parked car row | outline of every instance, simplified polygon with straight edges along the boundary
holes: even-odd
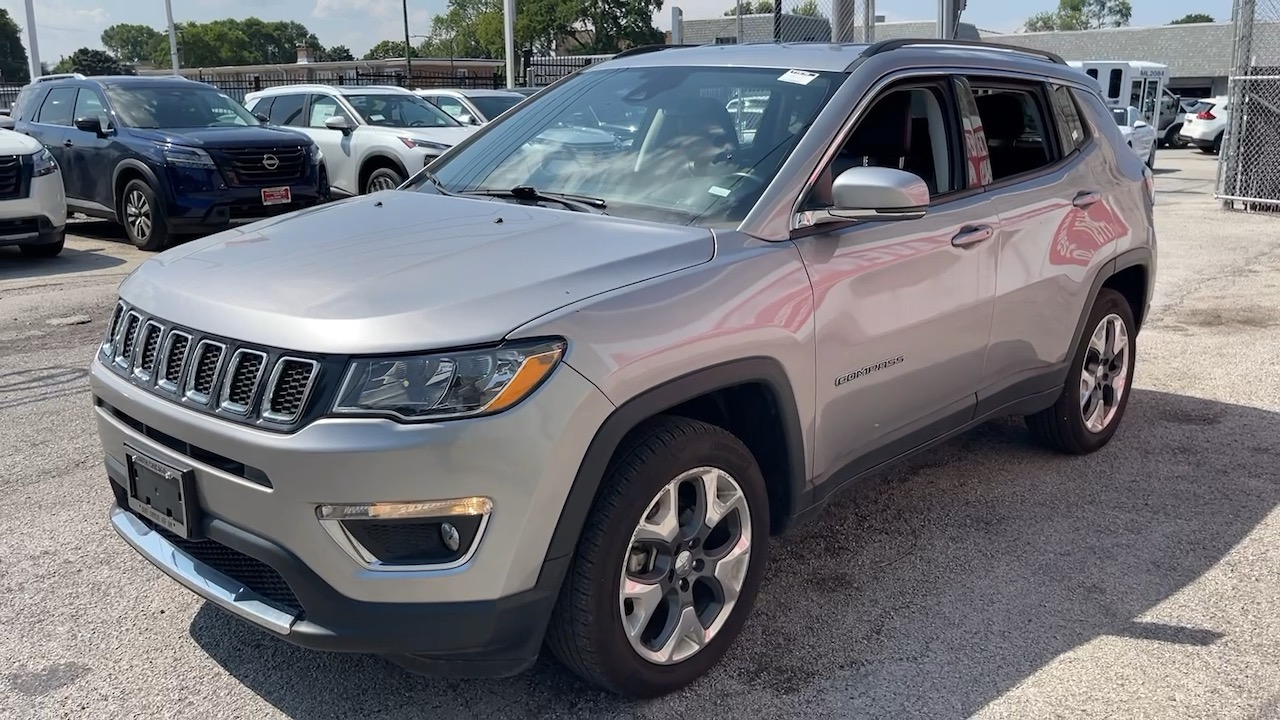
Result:
[[[74,212],[121,223],[130,242],[143,250],[160,251],[182,235],[209,232],[319,204],[337,198],[395,188],[435,158],[526,97],[517,92],[474,90],[411,91],[400,87],[335,87],[323,85],[290,85],[248,94],[243,104],[207,84],[178,77],[87,77],[73,73],[41,77],[24,88],[0,126],[8,130],[0,139],[0,200],[23,199],[0,207],[0,245],[19,245],[28,255],[55,256],[62,250],[67,215]]]

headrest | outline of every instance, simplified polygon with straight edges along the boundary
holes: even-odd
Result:
[[[1024,106],[1018,95],[1013,93],[998,93],[978,96],[976,100],[985,135],[989,139],[1012,141],[1018,139],[1025,131]]]

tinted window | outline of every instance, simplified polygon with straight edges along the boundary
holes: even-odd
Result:
[[[78,94],[73,115],[75,119],[97,117],[104,128],[109,125],[109,118],[103,103],[95,91],[87,88],[81,88]]]
[[[29,120],[33,118],[36,110],[40,105],[40,101],[42,97],[38,87],[34,85],[28,85],[21,90],[11,110],[11,116],[16,120]]]
[[[1107,97],[1115,99],[1120,97],[1123,74],[1120,69],[1111,69],[1109,77],[1109,87]]]
[[[72,122],[74,106],[77,91],[75,87],[52,88],[42,105],[36,121],[43,124],[62,125],[71,126]]]
[[[346,99],[362,117],[365,122],[371,125],[402,128],[409,127],[457,127],[461,124],[434,105],[413,94],[387,93],[349,94]]]
[[[1052,96],[1054,104],[1056,123],[1064,155],[1082,147],[1088,139],[1087,132],[1081,119],[1078,106],[1070,89],[1064,86],[1054,86]]]
[[[260,122],[239,103],[212,87],[193,83],[193,87],[177,86],[159,86],[109,87],[106,92],[121,122],[126,126],[140,128],[190,128],[240,126],[260,126]]]
[[[492,120],[524,99],[524,96],[479,96],[471,98],[472,103],[484,114],[486,118]]]
[[[1052,116],[1044,106],[1042,96],[1029,87],[1023,89],[1003,84],[984,86],[982,81],[970,79],[987,141],[994,182],[1046,167],[1056,161],[1048,135],[1046,122]]]
[[[279,125],[304,126],[303,109],[305,104],[306,96],[298,93],[298,95],[283,95],[275,97],[268,116],[272,124]]]

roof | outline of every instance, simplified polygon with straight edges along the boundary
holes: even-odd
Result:
[[[382,85],[341,85],[297,83],[269,87],[251,92],[245,96],[260,96],[301,92],[313,92],[317,93],[349,95],[358,94],[414,94],[409,90],[398,86]]]
[[[486,97],[497,96],[501,97],[516,96],[523,97],[523,94],[511,90],[503,89],[471,88],[417,88],[414,92],[418,94],[456,94],[471,97]]]
[[[745,67],[807,70],[813,72],[845,72],[871,49],[884,53],[893,53],[908,65],[935,62],[941,57],[964,58],[968,62],[978,61],[979,67],[988,63],[1000,67],[1032,65],[1033,71],[1048,76],[1076,81],[1083,77],[1081,71],[1039,55],[1043,52],[1028,47],[1027,51],[969,40],[948,41],[930,37],[885,40],[872,45],[861,43],[758,43],[640,48],[620,54],[613,59],[587,66],[582,72],[621,67],[703,66],[712,67]]]
[[[157,87],[170,86],[179,86],[188,87],[192,85],[206,85],[196,81],[174,75],[152,76],[120,75],[98,76],[84,76],[78,77],[71,75],[49,80],[39,80],[50,84],[86,82],[98,83],[107,86],[129,86],[133,85]]]

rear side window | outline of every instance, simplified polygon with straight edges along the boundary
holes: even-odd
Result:
[[[281,125],[304,126],[303,108],[305,104],[306,95],[283,95],[275,97],[268,116],[272,124]]]
[[[1059,85],[1053,85],[1051,97],[1053,101],[1055,122],[1063,151],[1064,156],[1083,147],[1089,138],[1081,118],[1079,107],[1070,88]]]
[[[73,125],[73,112],[77,91],[75,87],[53,88],[42,104],[36,122],[44,124],[69,126]]]
[[[1037,171],[1053,164],[1058,160],[1050,133],[1057,133],[1057,128],[1049,126],[1053,115],[1049,110],[1043,93],[1035,86],[1003,81],[987,82],[979,78],[969,78],[986,138],[994,182]]]

